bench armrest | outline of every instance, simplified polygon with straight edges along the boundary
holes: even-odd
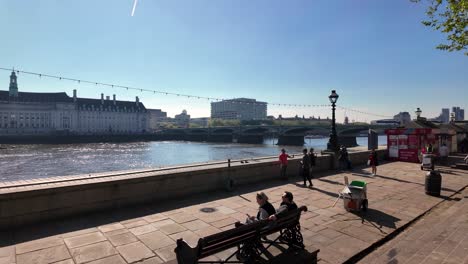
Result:
[[[197,263],[198,259],[197,253],[198,251],[198,246],[194,249],[189,246],[182,238],[181,238],[176,241],[177,246],[174,250],[175,254],[176,252],[177,262],[180,264],[193,264]]]

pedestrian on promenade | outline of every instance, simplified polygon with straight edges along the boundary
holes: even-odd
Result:
[[[247,214],[248,219],[247,217],[246,223],[252,223],[256,221],[263,220],[268,218],[276,213],[276,211],[272,204],[268,201],[268,196],[263,192],[258,192],[256,195],[256,199],[257,203],[259,206],[259,210],[256,216],[251,216]]]
[[[314,148],[310,148],[309,154],[310,162],[310,178],[313,178],[313,167],[317,166],[316,165],[316,154],[314,152]]]
[[[339,166],[340,170],[344,170],[350,166],[349,157],[348,157],[349,155],[347,151],[345,146],[341,146],[340,153],[339,151],[339,156],[338,161],[339,159]]]
[[[288,158],[293,158],[294,156],[295,155],[291,156],[287,154],[284,148],[281,150],[281,154],[279,155],[280,169],[280,178],[287,180],[287,176],[286,171],[287,173]]]
[[[372,168],[372,175],[375,176],[377,174],[378,158],[377,154],[373,148],[369,156],[369,164]]]
[[[310,187],[314,186],[313,185],[311,181],[310,174],[310,158],[307,152],[307,149],[303,149],[303,157],[301,162],[302,174],[304,183],[304,187],[306,187],[306,180],[308,180],[310,185],[308,186]]]
[[[427,153],[432,154],[433,150],[433,148],[432,144],[429,143],[427,146]]]
[[[448,156],[449,152],[448,148],[444,142],[443,145],[440,147],[439,152],[441,160],[441,162],[443,165],[447,165],[448,161]]]
[[[285,215],[287,212],[298,209],[297,205],[294,203],[293,199],[293,195],[291,192],[285,191],[282,196],[282,201],[279,208],[277,209],[275,214],[271,215],[268,219],[271,220],[275,220]]]

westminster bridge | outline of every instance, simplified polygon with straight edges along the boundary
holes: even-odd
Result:
[[[159,138],[163,140],[176,140],[195,141],[218,142],[232,142],[258,144],[263,142],[265,137],[278,137],[278,145],[304,145],[304,136],[320,136],[327,137],[331,133],[328,127],[316,125],[306,126],[288,126],[262,125],[258,126],[248,125],[243,126],[229,126],[217,127],[195,128],[185,128],[169,129],[163,130],[157,133]],[[340,144],[347,146],[356,146],[356,137],[363,134],[367,134],[370,128],[379,134],[383,134],[385,130],[395,126],[369,125],[361,125],[357,126],[351,125],[338,125],[337,131]]]

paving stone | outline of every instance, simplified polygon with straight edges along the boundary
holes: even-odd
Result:
[[[160,231],[167,235],[169,235],[184,231],[186,230],[186,228],[178,224],[171,224],[167,225],[160,227]]]
[[[175,251],[174,253],[175,246],[169,246],[157,250],[155,251],[158,256],[165,262],[168,262],[172,260],[175,260],[176,258]]]
[[[230,217],[219,221],[213,222],[212,221],[211,225],[217,228],[221,228],[226,226],[230,226],[234,227],[234,223],[239,221],[237,219],[231,218]]]
[[[120,230],[116,230],[104,233],[104,236],[108,237],[117,235],[122,234],[129,232],[129,230],[127,229],[118,229]]]
[[[174,234],[170,235],[169,237],[175,241],[176,241],[181,238],[185,240],[190,246],[195,247],[197,244],[200,238],[197,234],[191,231],[184,231]]]
[[[66,260],[53,263],[54,264],[74,264],[74,261],[72,259],[68,259]]]
[[[176,222],[171,219],[163,219],[165,220],[161,220],[156,222],[151,223],[152,225],[158,229],[164,226],[172,224],[176,224],[174,223]]]
[[[120,229],[124,229],[126,227],[119,223],[112,223],[114,224],[110,224],[98,227],[99,230],[104,233]]]
[[[60,237],[64,238],[73,237],[81,235],[91,233],[100,231],[99,230],[99,229],[95,227],[91,227],[93,228],[88,228],[74,231],[70,232],[67,232],[60,235]]]
[[[145,220],[150,223],[151,223],[167,219],[169,218],[167,216],[160,213],[157,214],[149,215],[142,218]]]
[[[230,215],[228,214],[232,214],[238,212],[228,207],[224,206],[221,206],[214,208],[219,212],[223,214]],[[239,208],[238,206],[237,208]]]
[[[79,264],[96,260],[100,259],[117,254],[117,251],[113,247],[108,241],[105,241],[94,244],[81,247],[72,249],[70,251],[76,263]]]
[[[71,258],[71,257],[65,245],[57,246],[39,250],[22,254],[17,255],[16,258],[17,264],[47,264],[56,262],[64,260]]]
[[[327,247],[335,250],[345,256],[352,256],[365,249],[370,246],[370,244],[348,236],[344,235],[339,237]]]
[[[202,229],[208,227],[210,227],[210,225],[202,221],[197,219],[197,220],[189,222],[187,222],[180,225],[184,226],[187,229],[193,231]]]
[[[23,243],[19,244],[16,245],[16,254],[22,254],[28,252],[35,251],[41,249],[57,246],[64,244],[62,238],[58,237],[47,237],[49,238],[40,239]]]
[[[221,229],[216,228],[212,226],[208,226],[208,227],[193,231],[199,236],[202,237],[204,237],[221,232]]]
[[[162,248],[172,245],[175,245],[175,241],[166,235],[159,231],[149,233],[142,235],[141,234],[138,238],[148,247],[152,250],[156,250]]]
[[[137,227],[128,230],[131,232],[135,235],[137,236],[140,235],[147,233],[149,233],[157,230],[153,225],[149,224],[146,225]]]
[[[155,257],[142,261],[143,262],[138,262],[138,264],[159,264],[164,263],[160,258],[155,256]]]
[[[155,256],[155,254],[147,247],[142,243],[140,242],[136,242],[129,244],[121,246],[120,246],[116,248],[124,259],[129,263],[139,261]]]
[[[91,262],[86,263],[88,264],[128,264],[124,260],[120,255],[114,255],[109,257],[108,257],[93,261]]]
[[[130,232],[127,231],[126,233],[119,234],[112,236],[108,236],[108,240],[112,243],[113,246],[119,246],[132,243],[138,241],[137,237]]]
[[[94,232],[96,233],[91,233],[74,237],[64,239],[65,243],[69,248],[73,248],[80,247],[86,245],[93,244],[99,242],[104,241],[107,239],[99,232]]]
[[[327,228],[317,232],[317,233],[324,236],[329,238],[334,239],[344,234],[329,228]]]
[[[145,220],[141,219],[138,220],[125,223],[122,223],[125,227],[126,228],[128,229],[141,226],[149,224],[150,223]]]
[[[15,251],[15,247],[13,246],[9,246],[7,247],[1,247],[0,250],[0,264],[11,264],[16,262]]]
[[[181,213],[173,214],[168,217],[176,222],[180,224],[196,220],[197,219],[194,215],[190,214],[188,214],[183,212]]]

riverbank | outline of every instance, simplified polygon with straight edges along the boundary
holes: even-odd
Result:
[[[224,190],[231,190],[239,186],[254,184],[278,179],[279,175],[278,161],[277,157],[270,157],[247,160],[233,160],[229,162],[216,162],[186,166],[180,166],[157,169],[130,171],[118,173],[105,173],[94,175],[63,176],[44,179],[0,183],[0,229],[50,219],[106,209],[117,208],[134,204],[155,201],[164,201],[186,197],[200,193]],[[315,172],[330,170],[336,168],[336,163],[331,155],[323,155],[316,158]],[[366,163],[369,155],[369,151],[350,152],[350,159],[355,166]],[[299,174],[301,156],[291,159],[288,165],[288,176],[293,177]],[[378,152],[381,159],[387,153],[384,149]]]

